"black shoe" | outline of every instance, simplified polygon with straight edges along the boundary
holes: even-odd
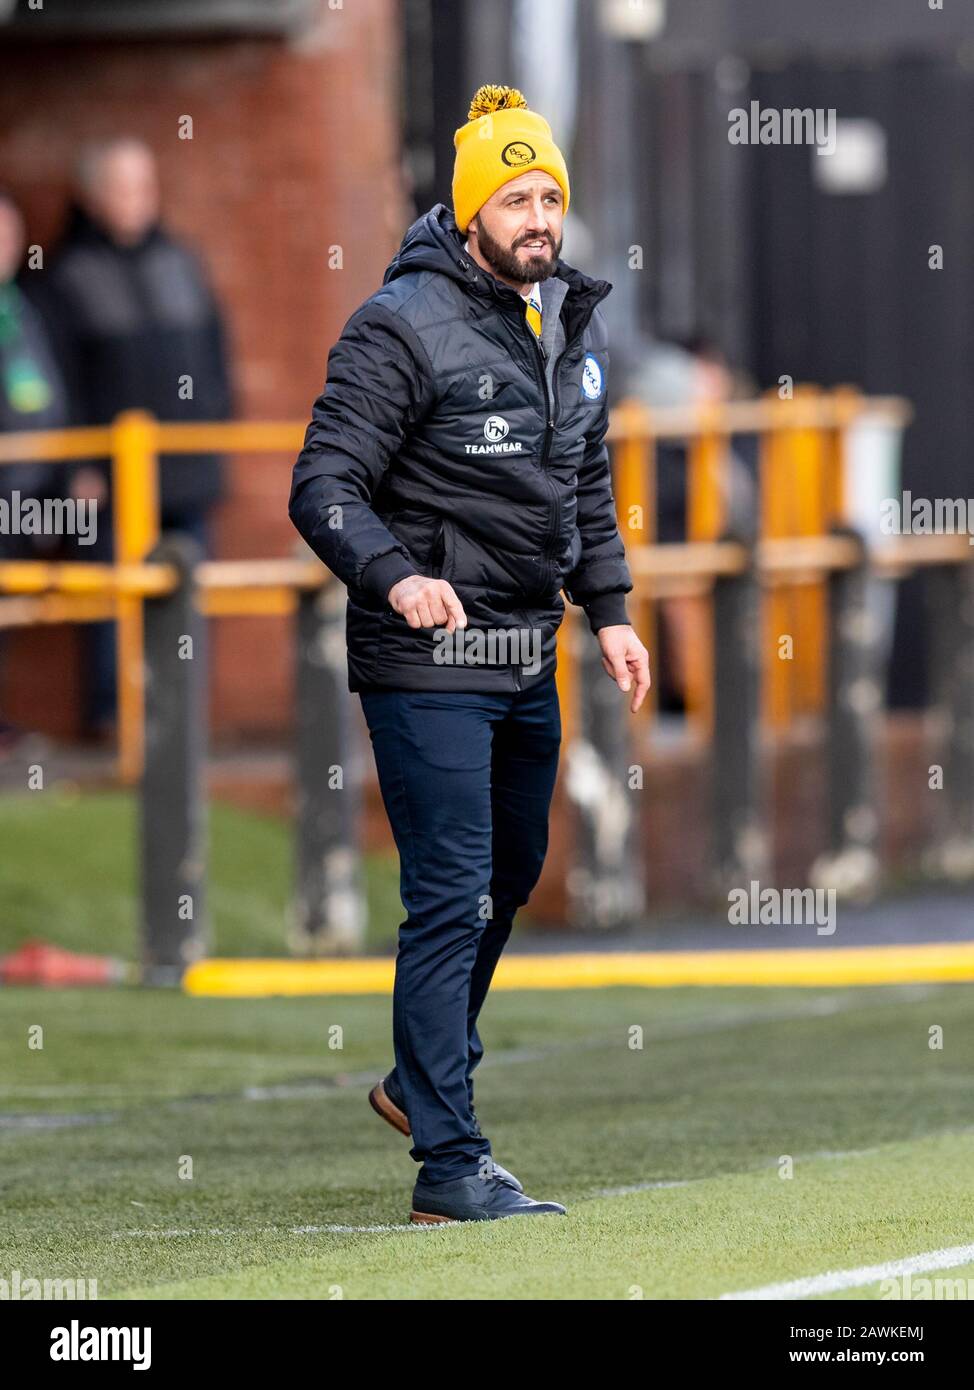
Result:
[[[369,1094],[370,1105],[378,1114],[401,1133],[407,1136],[412,1135],[401,1092],[389,1074],[374,1086]],[[516,1192],[523,1192],[523,1187],[516,1177],[494,1161],[493,1166],[494,1177],[509,1184]],[[476,1137],[483,1137],[478,1122],[474,1114],[474,1129]]]
[[[474,1174],[442,1183],[427,1184],[418,1179],[414,1188],[410,1222],[416,1224],[442,1224],[460,1221],[482,1221],[525,1215],[566,1214],[566,1207],[556,1202],[538,1202],[496,1177],[484,1179]]]

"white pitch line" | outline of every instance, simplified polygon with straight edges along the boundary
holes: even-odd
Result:
[[[597,1189],[593,1195],[600,1197],[613,1197],[632,1194],[644,1191],[666,1188],[679,1187],[690,1185],[694,1182],[707,1181],[706,1177],[701,1179],[675,1180],[656,1180],[620,1186]]]
[[[649,1190],[684,1186],[761,1173],[766,1170],[778,1168],[780,1159],[772,1158],[752,1168],[701,1176],[691,1179],[652,1180],[627,1185],[595,1189],[589,1197],[612,1197],[632,1194]],[[872,1155],[881,1152],[881,1146],[841,1151],[819,1150],[796,1156],[796,1162],[804,1163],[816,1159],[828,1160],[851,1159]],[[974,1126],[958,1130],[943,1131],[949,1134],[963,1134],[972,1132]]]
[[[414,1231],[421,1228],[418,1223],[384,1224],[357,1226],[353,1225],[331,1224],[316,1226],[305,1226],[292,1228],[292,1234],[345,1233],[361,1233]]]
[[[29,1114],[0,1115],[0,1132],[11,1133],[19,1131],[48,1130],[87,1126],[114,1122],[117,1117],[116,1113],[80,1112],[74,1114],[38,1112]]]
[[[113,1238],[178,1238],[208,1236],[250,1235],[268,1233],[300,1235],[327,1233],[383,1233],[419,1229],[416,1223],[397,1224],[354,1225],[338,1224],[312,1225],[292,1227],[269,1226],[241,1228],[164,1228],[120,1231],[111,1233]]]
[[[866,1286],[884,1279],[951,1268],[974,1262],[974,1243],[927,1252],[877,1265],[832,1272],[743,1291],[728,1292],[719,1296],[720,1300],[782,1300],[806,1298],[810,1296]]]
[[[261,1233],[315,1234],[324,1233],[382,1233],[419,1229],[416,1223],[360,1225],[330,1224],[287,1227],[272,1225],[242,1228],[162,1228],[111,1232],[112,1238],[157,1238],[238,1235],[251,1235]],[[602,1197],[617,1197],[647,1191],[695,1185],[737,1177],[753,1175],[778,1166],[778,1159],[771,1159],[757,1167],[687,1179],[660,1179],[619,1186],[595,1189],[579,1197],[580,1202]],[[796,1161],[852,1159],[869,1156],[882,1151],[881,1146],[842,1151],[820,1150],[798,1155]],[[727,1298],[756,1298],[764,1295],[760,1291],[720,1295]],[[936,1134],[959,1135],[974,1133],[974,1126],[953,1130],[937,1131]]]
[[[308,1234],[331,1233],[383,1233],[418,1229],[416,1222],[399,1224],[352,1225],[338,1224],[309,1225],[286,1228],[274,1225],[243,1228],[173,1228],[139,1229],[111,1232],[112,1238],[158,1238],[243,1235],[270,1233]],[[615,1197],[653,1190],[687,1186],[757,1172],[762,1169],[751,1169],[736,1173],[723,1173],[691,1179],[660,1179],[620,1186],[597,1189],[579,1199],[583,1201],[598,1197]],[[822,1151],[799,1157],[802,1161],[812,1158],[852,1158],[880,1151],[871,1148],[837,1153]],[[777,1160],[770,1160],[760,1168],[777,1167]]]

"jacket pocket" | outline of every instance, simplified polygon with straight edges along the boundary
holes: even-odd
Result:
[[[430,553],[429,567],[431,577],[448,580],[453,571],[454,553],[454,532],[452,523],[446,518],[441,518]]]
[[[441,519],[433,540],[429,555],[428,566],[431,578],[440,578],[445,554],[445,521]]]
[[[379,518],[394,537],[406,547],[418,573],[428,574],[434,557],[441,517],[434,513],[416,508],[401,508],[393,512],[377,513]]]

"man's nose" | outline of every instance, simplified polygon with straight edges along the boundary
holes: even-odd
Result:
[[[546,213],[540,200],[536,203],[532,204],[530,211],[528,230],[536,234],[541,233],[547,234],[549,230]]]

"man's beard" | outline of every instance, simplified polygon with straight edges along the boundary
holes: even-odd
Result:
[[[492,238],[483,225],[482,221],[478,219],[477,234],[477,243],[484,258],[499,275],[519,283],[531,284],[545,280],[554,273],[556,262],[561,252],[562,238],[555,244],[549,233],[540,233],[554,249],[552,257],[532,256],[526,261],[521,261],[516,254],[517,248],[508,249]],[[526,241],[539,239],[537,235],[522,237],[518,245]]]

